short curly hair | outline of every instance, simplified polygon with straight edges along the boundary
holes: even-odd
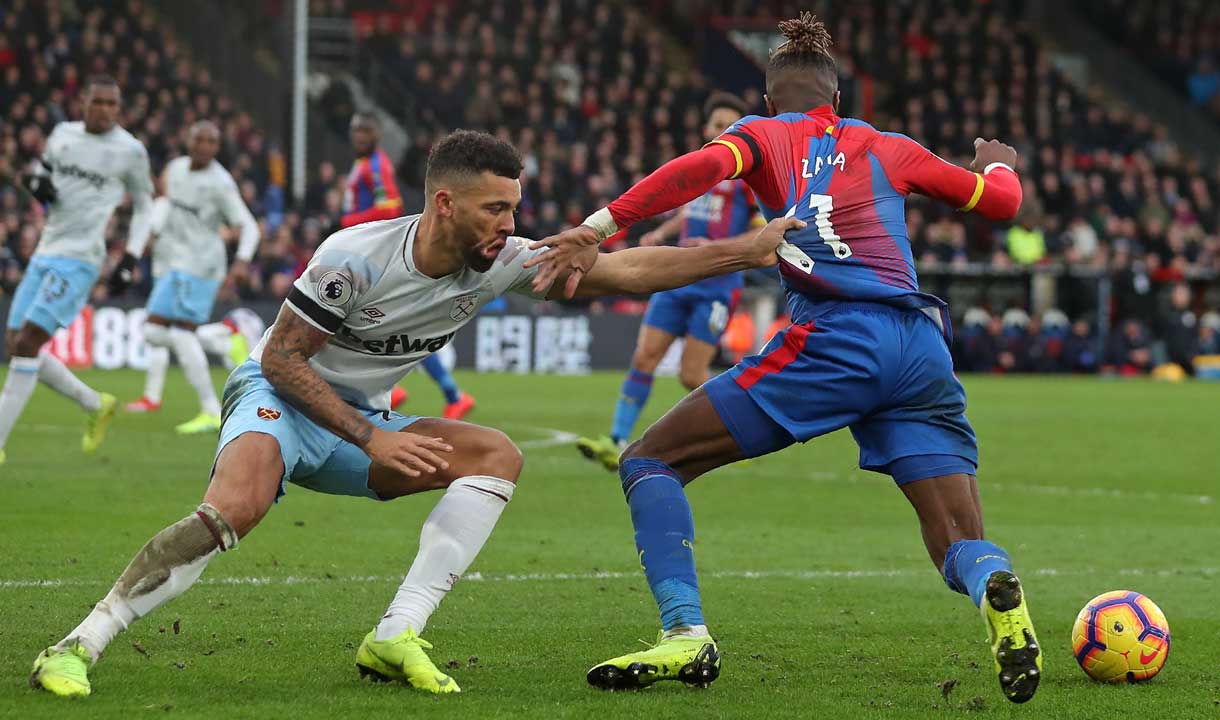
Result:
[[[438,184],[449,181],[458,176],[475,176],[486,171],[502,177],[518,179],[523,168],[521,157],[512,145],[487,133],[467,130],[457,130],[446,136],[433,146],[427,164],[425,182],[428,193],[433,192]]]

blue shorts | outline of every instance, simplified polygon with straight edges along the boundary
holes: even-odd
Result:
[[[691,337],[716,346],[726,327],[740,290],[731,290],[720,293],[695,292],[688,288],[679,288],[654,294],[649,301],[642,324],[662,330],[676,337]]]
[[[50,333],[67,326],[74,320],[88,301],[90,293],[97,281],[100,271],[99,267],[78,259],[54,256],[35,256],[31,260],[13,296],[7,323],[8,330],[17,330],[27,322],[33,323]]]
[[[228,443],[245,433],[256,432],[273,436],[279,444],[284,470],[278,497],[284,495],[287,481],[322,493],[380,499],[367,485],[370,459],[360,448],[340,438],[312,421],[279,396],[261,373],[261,365],[248,360],[233,371],[224,387],[222,421],[216,456]],[[419,417],[400,415],[390,411],[361,410],[375,426],[388,431],[397,431],[414,423]]]
[[[207,323],[210,318],[214,301],[222,281],[202,278],[179,270],[168,270],[156,280],[146,306],[147,313],[173,321],[185,322],[200,325]]]
[[[965,394],[953,371],[952,360],[941,329],[922,311],[900,309],[877,303],[833,303],[804,325],[793,325],[775,336],[759,355],[750,357],[704,385],[721,420],[747,457],[756,457],[848,426],[860,449],[859,466],[864,469],[891,475],[900,484],[945,474],[977,472],[978,456],[975,434],[965,416]]]

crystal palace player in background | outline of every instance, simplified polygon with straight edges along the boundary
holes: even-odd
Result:
[[[132,272],[148,241],[153,188],[147,150],[134,136],[116,124],[120,108],[120,88],[113,78],[97,75],[85,85],[83,121],[59,123],[50,134],[37,172],[27,174],[22,181],[37,200],[48,206],[47,220],[32,260],[14,294],[8,315],[6,345],[11,360],[0,398],[0,464],[5,461],[5,442],[39,381],[78,403],[89,414],[81,449],[93,453],[100,445],[118,404],[114,395],[96,392],[74,375],[60,360],[42,348],[55,331],[70,324],[85,305],[97,281],[106,255],[105,228],[125,195],[130,197],[133,208],[126,254],[111,279],[111,290],[122,290],[130,281]]]
[[[346,228],[369,221],[396,218],[403,214],[402,198],[396,185],[394,168],[387,154],[379,147],[380,121],[372,112],[358,112],[353,115],[350,125],[350,138],[356,157],[348,176],[341,227]],[[443,393],[446,403],[442,416],[451,419],[463,419],[475,406],[474,398],[461,390],[439,356],[431,355],[421,365]],[[392,406],[396,407],[407,399],[407,391],[396,386],[393,393]]]
[[[710,365],[739,295],[743,280],[741,274],[730,274],[654,295],[650,299],[642,323],[630,367],[617,400],[610,436],[600,438],[579,438],[576,446],[587,457],[601,463],[609,470],[618,470],[618,457],[632,436],[637,421],[650,394],[655,370],[676,338],[685,338],[680,362],[679,379],[688,390],[695,390],[708,379]],[[641,239],[641,245],[657,245],[678,233],[680,245],[696,245],[728,239],[736,239],[762,224],[751,193],[743,180],[723,180]],[[706,140],[712,141],[747,113],[744,101],[728,93],[716,92],[704,104]]]
[[[613,659],[589,670],[588,681],[602,688],[637,687],[668,678],[705,685],[719,673],[719,654],[703,619],[693,556],[694,526],[683,486],[709,470],[848,427],[859,446],[861,468],[891,475],[915,509],[929,554],[950,588],[968,596],[983,609],[1002,692],[1015,703],[1031,699],[1041,676],[1041,658],[1020,584],[1004,549],[983,539],[982,515],[975,477],[978,457],[975,436],[965,416],[965,393],[952,372],[946,303],[919,291],[904,218],[904,195],[917,192],[994,220],[1011,220],[1022,201],[1013,148],[977,138],[971,171],[947,163],[904,135],[879,132],[864,122],[838,116],[837,71],[824,25],[805,13],[779,25],[788,40],[771,54],[766,74],[767,117],[748,116],[702,149],[669,162],[578,227],[535,244],[554,248],[531,262],[544,265],[536,280],[542,286],[566,272],[568,293],[579,283],[582,269],[594,263],[598,243],[616,230],[689,202],[726,178],[744,178],[767,217],[795,216],[808,222],[806,229],[788,233],[779,261],[793,325],[773,338],[760,355],[750,357],[685,398],[622,454],[620,475],[634,525],[637,548],[661,615],[663,638],[654,648]]]

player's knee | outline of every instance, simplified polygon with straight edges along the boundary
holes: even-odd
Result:
[[[214,507],[240,537],[244,537],[262,520],[274,502],[284,471],[283,461],[280,455],[278,442],[274,437],[261,433],[245,433],[226,445],[217,459],[211,482],[203,500]]]
[[[27,324],[17,332],[12,345],[12,354],[21,357],[36,357],[39,351],[49,338],[49,334],[39,327]]]
[[[488,429],[480,437],[478,455],[478,474],[486,474],[516,483],[523,468],[524,460],[522,452],[508,436],[499,430]]]
[[[161,347],[168,347],[170,343],[170,328],[165,325],[154,323],[146,322],[143,327],[144,339],[148,344]]]
[[[662,354],[645,347],[637,347],[632,356],[631,365],[632,369],[645,373],[652,374],[656,369],[662,358]]]
[[[620,463],[632,459],[650,458],[672,465],[676,459],[670,450],[661,446],[653,441],[652,433],[646,432],[642,437],[630,443],[620,456]]]
[[[707,376],[706,370],[700,369],[684,368],[680,368],[679,378],[680,382],[688,391],[692,391],[696,389],[706,382]]]

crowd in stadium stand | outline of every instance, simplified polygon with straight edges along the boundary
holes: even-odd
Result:
[[[1220,123],[1220,4],[1210,0],[1164,0],[1159,2],[1133,3],[1122,0],[1084,0],[1083,6],[1100,28],[1116,41],[1130,50],[1168,85],[1189,98],[1190,102],[1208,112]]]
[[[158,174],[167,161],[183,152],[187,129],[197,119],[212,119],[222,128],[222,147],[218,158],[238,181],[243,197],[262,224],[264,240],[250,288],[240,288],[249,295],[284,294],[299,267],[309,258],[305,247],[315,246],[339,216],[339,190],[321,195],[311,216],[289,210],[284,195],[284,160],[274,142],[213,83],[206,66],[191,59],[162,27],[148,5],[137,0],[76,3],[13,1],[0,4],[0,176],[12,177],[41,152],[42,144],[56,122],[80,118],[82,84],[94,73],[115,76],[124,92],[120,123],[148,147],[153,174]],[[44,219],[42,208],[8,182],[0,187],[0,274],[0,289],[11,294],[32,254]],[[119,258],[126,236],[126,215],[121,212],[106,232],[112,263]],[[94,290],[98,300],[106,296],[101,284]],[[231,298],[238,288],[229,287],[224,292]]]
[[[1079,322],[1004,321],[1004,307],[959,335],[958,361],[977,370],[1083,370],[1105,366],[1141,368],[1144,348],[1153,361],[1214,350],[1216,332],[1201,279],[1220,270],[1220,168],[1204,168],[1142,109],[1133,111],[1072,85],[1053,68],[1030,28],[1015,17],[1018,2],[899,4],[865,0],[828,12],[849,105],[856,76],[874,78],[878,88],[873,121],[880,129],[905,132],[952,161],[967,163],[973,136],[998,137],[1016,146],[1022,158],[1026,200],[1016,223],[999,228],[915,198],[908,205],[909,234],[920,269],[1073,265],[1113,276],[1113,348],[1099,349],[1093,298],[1063,307]],[[541,238],[583,218],[661,163],[701,145],[701,102],[715,86],[664,34],[690,45],[682,26],[640,7],[583,0],[478,0],[367,4],[345,0],[313,0],[315,14],[342,18],[378,7],[359,28],[359,67],[369,70],[364,83],[409,133],[410,145],[396,163],[408,210],[421,206],[424,163],[433,140],[455,127],[483,128],[515,143],[526,160],[520,230]],[[56,121],[79,116],[79,86],[94,71],[115,75],[125,90],[122,124],[148,145],[155,172],[182,149],[188,124],[205,116],[220,123],[224,139],[221,156],[263,226],[253,286],[223,291],[253,297],[280,297],[318,244],[339,221],[345,169],[324,161],[311,168],[305,204],[293,209],[284,197],[284,162],[276,143],[212,83],[206,68],[190,59],[139,0],[115,0],[85,4],[13,0],[0,7],[0,169],[9,175],[31,159]],[[0,189],[4,220],[0,228],[0,288],[11,291],[31,253],[41,224],[40,209],[10,187]],[[700,15],[783,17],[811,3],[711,1]],[[126,235],[122,222],[112,223],[108,236],[115,254]],[[1173,322],[1174,313],[1190,313],[1191,340]],[[761,113],[761,93],[754,89],[744,98]],[[1079,344],[1093,354],[1066,352]]]

